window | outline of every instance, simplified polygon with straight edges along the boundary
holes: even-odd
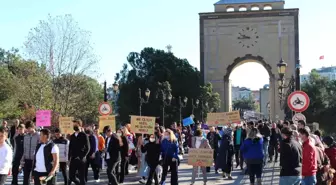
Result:
[[[234,7],[229,6],[229,7],[226,8],[226,11],[229,12],[234,12]]]
[[[272,10],[272,6],[270,5],[265,5],[264,8],[264,10]]]
[[[245,6],[241,6],[240,8],[239,6],[239,11],[247,11],[247,8]]]
[[[260,8],[256,5],[252,5],[254,6],[251,6],[251,10],[254,11],[258,11],[259,9]]]

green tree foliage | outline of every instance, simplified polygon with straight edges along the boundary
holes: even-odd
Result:
[[[142,105],[142,111],[143,115],[151,116],[155,116],[162,119],[162,92],[171,93],[173,97],[170,105],[165,108],[167,120],[164,122],[167,124],[179,120],[179,96],[189,98],[189,100],[203,98],[200,100],[208,101],[209,105],[218,110],[220,104],[219,95],[212,92],[212,87],[210,83],[200,89],[201,83],[200,73],[195,67],[191,66],[187,60],[178,58],[171,52],[167,52],[151,48],[144,48],[140,53],[132,52],[128,55],[126,64],[124,64],[123,69],[116,76],[115,80],[119,83],[120,91],[120,95],[118,100],[120,120],[124,123],[129,122],[129,115],[139,115],[139,88],[143,90],[141,96],[144,97],[144,92],[147,87],[152,91],[148,103]],[[190,101],[187,102],[187,107],[183,108],[183,117],[190,116],[192,109]],[[200,114],[194,115],[199,118]]]
[[[233,107],[234,109],[249,110],[256,110],[257,108],[257,107],[254,100],[253,99],[251,95],[249,98],[245,98],[233,101]]]
[[[97,80],[82,74],[64,74],[58,77],[53,80],[51,74],[49,73],[44,65],[31,60],[26,60],[16,53],[17,50],[6,51],[0,48],[0,118],[15,118],[30,119],[34,118],[37,109],[50,109],[64,116],[72,116],[77,117],[89,123],[96,122],[98,114],[97,107],[99,103],[103,98],[103,91],[102,87]],[[54,96],[58,99],[57,107],[54,107]],[[57,92],[52,90],[53,85],[61,89]],[[70,85],[72,91],[68,91]],[[71,81],[67,80],[71,77]]]
[[[307,110],[303,113],[306,117],[308,123],[316,122],[320,124],[320,126],[325,132],[329,133],[336,132],[336,126],[332,120],[336,120],[336,99],[335,95],[336,89],[336,80],[329,80],[326,78],[319,75],[316,70],[312,70],[308,79],[305,83],[302,84],[302,90],[306,92],[310,98],[310,104]]]

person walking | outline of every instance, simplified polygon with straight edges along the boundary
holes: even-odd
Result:
[[[218,148],[218,144],[221,139],[221,137],[217,131],[216,133],[216,130],[214,126],[211,126],[210,129],[210,131],[207,135],[207,139],[210,145],[210,146],[214,151],[213,153],[214,161],[215,163],[217,156]],[[218,173],[218,169],[215,164],[215,171],[216,175]],[[209,172],[211,167],[206,167],[206,171]]]
[[[121,146],[120,155],[121,159],[120,166],[120,171],[121,172],[117,171],[117,176],[118,182],[122,184],[124,181],[125,175],[127,170],[126,169],[126,164],[128,156],[128,151],[129,151],[127,138],[126,137],[122,129],[119,129],[116,134],[117,134],[117,136],[121,138],[123,145]]]
[[[269,144],[269,161],[270,163],[273,162],[273,155],[274,157],[274,162],[277,162],[278,160],[278,156],[279,140],[280,136],[281,138],[280,130],[277,128],[275,123],[272,123],[271,134]]]
[[[234,147],[236,163],[236,169],[239,165],[240,167],[240,168],[242,171],[244,166],[244,162],[243,155],[241,153],[240,148],[245,139],[247,134],[245,129],[241,126],[237,126],[234,132],[234,137],[233,135],[234,141]]]
[[[298,143],[294,137],[293,132],[289,127],[285,127],[281,130],[281,134],[283,139],[281,143],[280,144],[280,168],[281,166],[280,175],[280,180],[279,184],[282,185],[300,185],[301,180],[302,156],[302,148],[299,142]]]
[[[173,131],[172,131],[168,129],[164,132],[164,139],[162,140],[161,147],[161,151],[163,162],[163,172],[160,184],[165,185],[166,177],[167,177],[168,167],[170,167],[171,175],[171,184],[174,185],[178,185],[178,167],[179,163],[178,152],[178,143]]]
[[[267,124],[261,121],[259,121],[259,123],[258,127],[259,131],[263,138],[263,149],[264,155],[263,166],[265,166],[268,159],[269,154],[268,152],[270,136],[271,136],[271,131]]]
[[[141,149],[142,153],[146,153],[145,159],[148,165],[149,169],[148,179],[147,180],[146,185],[151,185],[153,181],[153,177],[154,179],[155,185],[157,185],[159,184],[159,180],[158,175],[156,170],[158,165],[159,165],[160,153],[161,149],[160,138],[152,134],[149,138],[149,142],[141,147]]]
[[[36,148],[36,152],[34,158],[33,170],[34,184],[37,185],[41,185],[41,181],[48,179],[46,184],[49,185],[56,185],[56,171],[58,167],[59,163],[59,149],[57,145],[53,143],[54,142],[50,139],[51,137],[51,132],[47,129],[41,129],[40,134],[40,142],[37,146]]]
[[[138,159],[140,163],[139,166],[138,171],[139,169],[139,176],[142,178],[138,181],[142,184],[144,184],[146,183],[146,179],[148,176],[148,174],[147,169],[148,165],[145,159],[146,155],[146,153],[144,153],[141,151],[141,147],[149,142],[149,139],[147,134],[144,134],[143,137],[141,135],[138,139],[138,145],[137,152],[138,150],[139,159]]]
[[[14,145],[14,154],[12,166],[12,180],[11,185],[18,185],[18,175],[20,170],[21,162],[22,157],[24,152],[24,142],[25,130],[25,126],[24,124],[20,124],[19,126],[18,124],[16,136],[13,138],[14,142],[13,147]]]
[[[12,166],[12,149],[6,142],[6,141],[8,138],[8,133],[5,128],[1,127],[0,128],[0,185],[5,185],[7,178],[9,172]]]
[[[102,159],[102,155],[105,148],[105,140],[103,136],[99,133],[99,129],[100,129],[98,125],[96,125],[94,129],[94,131],[93,135],[95,139],[96,146],[96,150],[94,160],[95,165],[96,169],[96,176],[95,180],[98,184],[100,181],[100,171],[102,168],[103,161]]]
[[[82,131],[82,122],[79,120],[74,120],[73,123],[73,128],[75,132],[71,135],[70,139],[69,152],[69,157],[68,157],[70,161],[69,170],[70,183],[73,182],[77,185],[85,185],[85,178],[86,160],[86,156],[87,156],[90,149],[90,145],[88,137],[84,132],[80,131],[81,129]]]
[[[301,139],[303,143],[302,146],[303,155],[302,162],[302,185],[315,185],[317,181],[316,177],[317,167],[317,156],[315,151],[315,147],[313,143],[309,138],[310,136],[309,131],[305,128],[300,128],[298,131]]]
[[[68,164],[69,146],[69,141],[65,138],[63,136],[60,129],[58,128],[57,127],[54,131],[55,135],[55,139],[53,140],[54,144],[56,144],[59,150],[59,168],[63,176],[64,184],[64,185],[68,185],[69,183],[69,178],[67,168],[68,168]]]
[[[86,157],[86,164],[85,173],[84,178],[85,176],[85,182],[89,181],[88,180],[88,170],[90,166],[93,172],[94,180],[97,181],[98,181],[98,173],[97,166],[95,162],[95,153],[97,152],[98,148],[98,142],[97,144],[94,135],[93,137],[93,133],[91,129],[92,128],[87,128],[86,127],[85,132],[89,140],[89,151]]]
[[[224,130],[224,134],[221,141],[220,146],[218,150],[217,157],[216,166],[219,168],[221,168],[223,173],[222,174],[223,178],[224,178],[228,177],[229,181],[233,179],[231,175],[231,174],[233,167],[233,160],[234,152],[233,139],[232,137],[233,133],[231,128],[229,127]]]
[[[248,172],[251,185],[255,185],[255,178],[257,178],[257,184],[260,185],[262,184],[262,178],[261,180],[262,172],[264,155],[263,148],[263,143],[264,145],[263,139],[259,132],[257,128],[252,127],[248,133],[247,138],[244,142],[240,149],[243,154],[245,163],[247,164],[247,170]]]
[[[209,143],[208,139],[205,138],[201,135],[203,135],[202,130],[199,129],[195,131],[195,135],[192,139],[192,148],[201,149],[209,149],[212,147],[209,144]],[[195,183],[196,175],[198,171],[199,166],[193,166],[192,176],[191,185],[193,185]],[[207,176],[206,167],[200,167],[203,173],[203,179],[204,185],[206,185],[207,181]]]
[[[330,161],[330,169],[328,171],[332,171],[331,169],[336,169],[336,144],[333,137],[331,136],[327,136],[323,138],[323,142],[327,147],[325,149],[325,153],[328,157]],[[332,173],[331,173],[333,177],[331,185],[336,185],[336,175]]]
[[[31,175],[33,168],[33,162],[36,148],[39,143],[40,139],[40,134],[37,132],[36,132],[34,123],[31,121],[27,121],[25,125],[26,129],[27,129],[27,133],[24,137],[24,152],[23,156],[24,164],[24,176],[23,185],[30,185]]]
[[[118,170],[118,166],[121,160],[120,154],[121,152],[121,148],[123,145],[122,138],[117,135],[112,133],[112,129],[110,127],[107,132],[108,137],[106,140],[107,149],[106,150],[106,159],[108,168],[107,169],[107,173],[108,177],[109,185],[118,185],[118,181],[116,175],[116,171]]]

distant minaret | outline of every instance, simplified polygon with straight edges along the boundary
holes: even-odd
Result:
[[[169,53],[171,53],[172,47],[170,44],[166,46],[166,50],[167,49]]]

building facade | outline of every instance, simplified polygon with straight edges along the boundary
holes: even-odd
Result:
[[[330,80],[336,80],[336,66],[333,66],[329,67],[323,67],[319,69],[316,70],[317,72],[320,76],[325,77]],[[300,75],[300,81],[302,83],[300,84],[305,83],[309,80],[309,74],[302,74],[304,75]]]

